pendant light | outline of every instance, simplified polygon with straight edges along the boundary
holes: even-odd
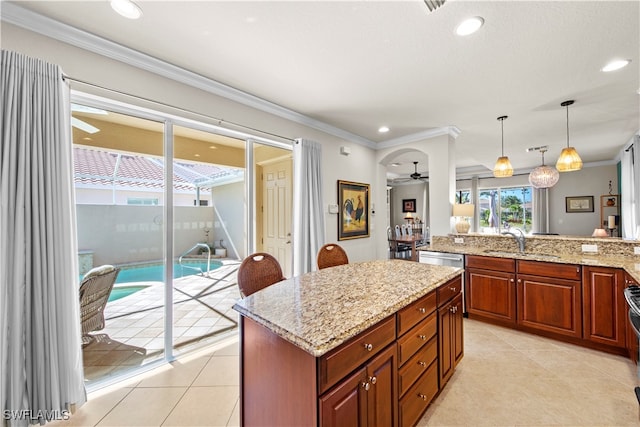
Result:
[[[501,123],[502,131],[502,155],[498,158],[493,170],[494,177],[502,178],[503,177],[509,177],[513,175],[513,169],[508,157],[504,155],[504,131],[503,124],[504,120],[508,118],[508,116],[502,116],[497,118]]]
[[[581,159],[574,147],[569,146],[569,118],[568,107],[574,103],[573,99],[561,103],[561,106],[566,107],[567,113],[567,147],[563,149],[557,161],[556,165],[556,169],[560,172],[566,172],[577,171],[582,169],[583,164]]]
[[[544,153],[548,150],[548,146],[536,148],[541,152],[542,156],[542,165],[537,167],[533,169],[529,175],[528,179],[530,184],[535,188],[549,188],[553,186],[558,182],[559,178],[559,172],[554,168],[544,165]]]

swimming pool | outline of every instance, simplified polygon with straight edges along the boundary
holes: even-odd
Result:
[[[164,281],[164,265],[160,263],[158,264],[146,264],[134,266],[130,266],[122,267],[116,279],[116,283],[148,282],[160,282]],[[174,263],[173,270],[173,277],[178,278],[196,274],[207,271],[207,261],[188,261],[181,264]],[[210,265],[210,272],[222,266],[222,263],[216,260],[211,260]]]
[[[142,285],[140,286],[120,286],[112,288],[112,290],[110,294],[107,302],[111,302],[125,297],[139,291],[148,287],[147,285]]]

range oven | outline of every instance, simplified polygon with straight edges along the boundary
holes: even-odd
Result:
[[[633,285],[625,288],[624,293],[625,298],[629,307],[629,323],[635,333],[637,339],[640,339],[640,287]],[[639,404],[640,406],[640,387],[636,386],[634,390]],[[638,368],[640,368],[640,355],[636,354],[633,359],[639,360]],[[640,370],[637,371],[638,380],[640,383]]]

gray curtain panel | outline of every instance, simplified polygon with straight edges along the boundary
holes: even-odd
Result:
[[[84,390],[79,312],[77,249],[69,91],[58,66],[13,52],[2,50],[1,56],[2,102],[0,130],[1,139],[0,158],[0,395],[3,425],[22,426],[67,417],[71,405],[81,405],[87,400]]]
[[[628,239],[640,239],[640,200],[640,136],[636,135],[632,138],[632,142],[626,149],[621,151],[621,193],[625,196],[621,198],[622,237]]]
[[[322,147],[319,143],[302,139],[297,139],[293,147],[294,186],[293,207],[294,211],[293,220],[293,275],[297,276],[312,271],[316,269],[316,258],[318,250],[325,244],[325,222],[323,206],[322,165]]]

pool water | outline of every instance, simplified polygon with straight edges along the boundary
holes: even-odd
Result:
[[[144,282],[162,282],[164,279],[164,264],[154,264],[152,265],[145,265],[122,268],[119,273],[116,280],[116,284]],[[207,271],[207,261],[202,262],[183,262],[183,264],[174,264],[174,278],[178,278],[196,274],[200,274]],[[129,286],[115,286],[112,290],[108,299],[108,303],[132,294],[148,287],[150,285],[131,285]],[[221,262],[212,260],[209,265],[209,271],[212,271],[222,266]]]
[[[164,264],[155,264],[153,265],[145,265],[122,268],[117,276],[116,283],[121,283],[142,282],[153,281],[160,282],[164,281]],[[207,261],[200,262],[183,262],[182,266],[176,262],[173,267],[174,271],[173,277],[178,278],[196,274],[200,274],[207,271]],[[210,272],[216,269],[223,265],[218,261],[212,260],[210,263]]]
[[[139,291],[149,286],[123,286],[121,287],[114,287],[109,295],[108,302],[111,302],[127,296]]]

